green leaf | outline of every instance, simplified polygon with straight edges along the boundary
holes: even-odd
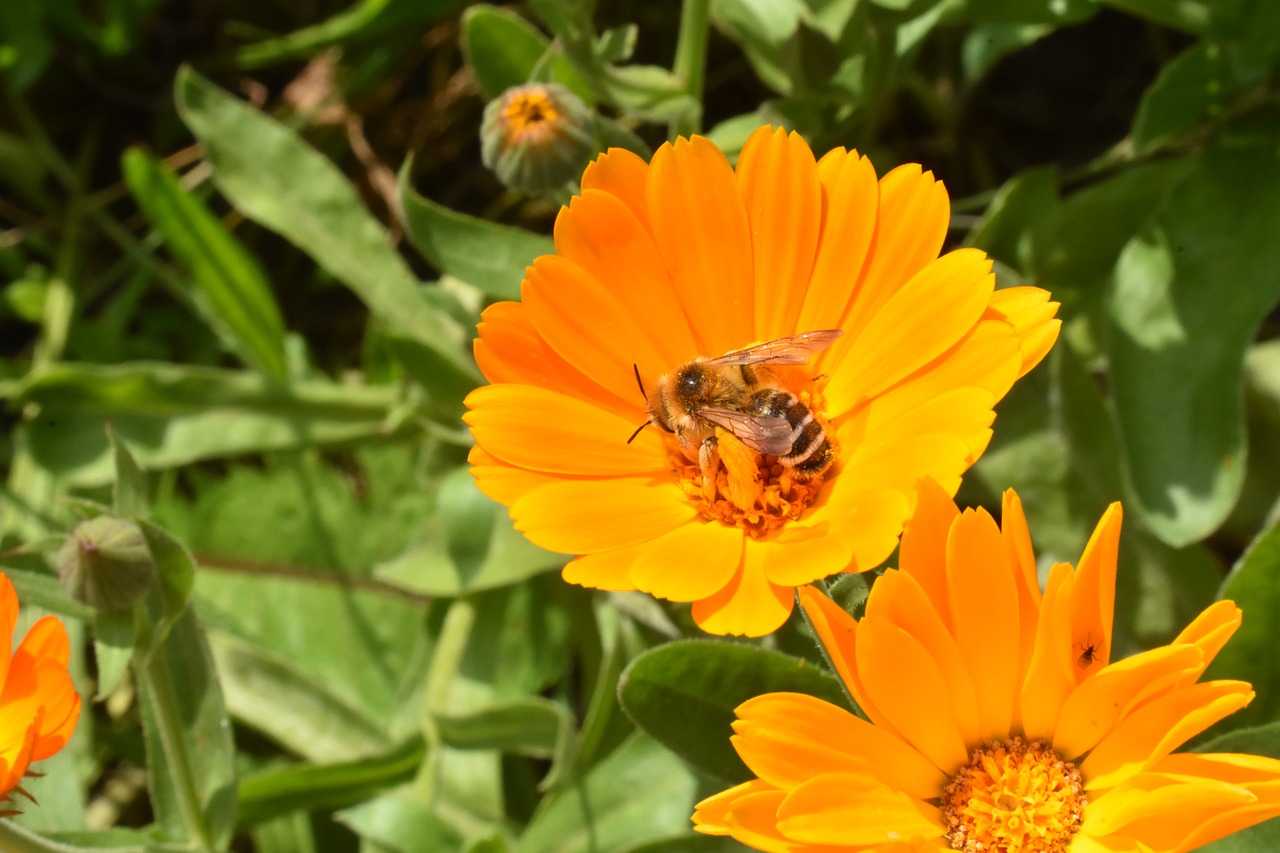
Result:
[[[1224,678],[1245,680],[1252,684],[1256,697],[1249,706],[1235,713],[1227,722],[1233,727],[1244,727],[1276,719],[1280,712],[1280,672],[1275,665],[1275,627],[1280,621],[1280,523],[1276,523],[1258,535],[1238,561],[1220,589],[1220,598],[1235,601],[1244,613],[1241,626],[1211,664],[1205,678]]]
[[[1150,225],[1126,245],[1117,264],[1108,312],[1111,322],[1109,349],[1113,394],[1134,502],[1158,536],[1174,546],[1196,541],[1216,529],[1233,507],[1243,480],[1242,368],[1245,352],[1262,319],[1280,297],[1280,246],[1273,237],[1280,228],[1280,165],[1273,156],[1280,133],[1269,127],[1255,137],[1220,138],[1199,158],[1198,167],[1176,188]]]
[[[701,113],[701,104],[686,91],[683,81],[665,68],[645,65],[605,66],[602,83],[611,101],[622,110],[643,121],[658,123],[664,123]]]
[[[32,457],[43,468],[79,485],[99,485],[113,480],[113,454],[102,424],[109,420],[119,439],[127,443],[141,466],[151,470],[174,467],[198,460],[273,450],[340,444],[356,441],[416,434],[419,428],[397,417],[401,393],[393,387],[347,386],[315,381],[281,384],[255,373],[166,364],[93,365],[59,362],[30,374],[17,389],[15,403],[38,405],[38,415],[21,426]]]
[[[426,595],[450,596],[508,585],[563,565],[567,558],[536,547],[514,529],[512,521],[504,509],[480,492],[466,469],[458,469],[444,479],[436,502],[440,511],[425,520],[422,541],[398,557],[377,567],[374,574],[380,579]]]
[[[196,600],[203,619],[215,628],[210,636],[231,713],[297,754],[317,762],[349,761],[389,751],[417,729],[416,709],[406,700],[420,687],[423,605],[360,588],[349,589],[341,578],[293,578],[205,570],[198,577]]]
[[[353,290],[386,327],[423,345],[438,358],[440,373],[434,390],[444,401],[455,403],[480,377],[468,354],[470,333],[422,296],[412,272],[392,247],[386,230],[367,210],[354,189],[332,162],[301,140],[292,130],[230,95],[186,67],[177,74],[176,95],[179,114],[202,145],[214,171],[214,184],[241,212],[290,240]]]
[[[549,700],[535,697],[497,705],[466,715],[436,715],[434,719],[443,743],[458,749],[491,749],[542,758],[547,758],[564,751],[566,741],[573,734],[573,720],[567,708]]]
[[[284,36],[244,47],[237,54],[237,64],[243,68],[254,68],[315,53],[332,44],[372,40],[400,33],[425,30],[430,23],[445,17],[464,4],[466,0],[361,0],[337,15]]]
[[[298,811],[315,811],[342,808],[370,799],[382,790],[411,781],[426,755],[425,743],[419,736],[388,752],[353,761],[327,764],[295,764],[271,768],[244,775],[238,786],[238,814],[241,827],[250,826]]]
[[[537,256],[554,253],[554,244],[549,237],[490,222],[453,211],[416,193],[409,184],[411,161],[406,161],[399,174],[399,193],[401,218],[409,238],[428,260],[443,272],[474,285],[490,296],[501,299],[518,300],[525,269]]]
[[[655,742],[637,733],[590,772],[582,782],[546,796],[516,847],[517,853],[584,853],[600,850],[624,850],[650,839],[660,838],[687,830],[694,802],[695,780],[687,768]]]
[[[627,714],[644,730],[700,770],[727,781],[743,781],[751,775],[729,743],[735,708],[751,697],[771,692],[797,692],[812,695],[843,707],[845,696],[835,678],[805,661],[765,649],[735,643],[693,640],[669,643],[642,654],[623,672],[618,695]]]
[[[486,4],[478,4],[466,10],[462,18],[462,47],[486,99],[496,98],[509,88],[537,79],[546,82],[555,82],[566,86],[589,103],[594,100],[592,89],[583,80],[573,64],[530,23],[514,12]]]
[[[342,812],[340,820],[351,827],[367,844],[364,848],[397,853],[451,853],[466,849],[464,836],[459,830],[441,818],[431,806],[407,794],[388,794]]]
[[[265,275],[255,260],[198,199],[183,189],[180,183],[158,160],[134,148],[124,153],[123,170],[130,191],[150,221],[163,236],[168,247],[192,272],[197,302],[230,344],[247,362],[271,376],[282,379],[286,376],[283,321]]]

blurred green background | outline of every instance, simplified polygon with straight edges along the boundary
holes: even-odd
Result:
[[[26,787],[41,801],[1,830],[14,850],[69,849],[295,851],[717,851],[741,848],[688,832],[692,802],[744,776],[726,741],[734,705],[763,690],[800,689],[843,701],[798,624],[761,643],[669,642],[697,636],[686,610],[633,594],[595,594],[560,582],[562,558],[528,545],[469,481],[460,399],[480,381],[469,347],[480,309],[517,295],[524,264],[552,248],[547,233],[573,182],[536,197],[505,187],[480,163],[479,125],[485,102],[528,80],[561,82],[592,108],[596,141],[648,153],[676,133],[705,132],[732,157],[753,128],[768,122],[801,131],[818,154],[841,144],[868,153],[879,171],[918,161],[947,183],[954,205],[948,246],[977,245],[995,257],[1000,284],[1036,283],[1062,303],[1063,335],[1053,354],[1000,405],[994,444],[967,479],[960,500],[997,510],[1004,487],[1021,492],[1042,565],[1074,559],[1107,503],[1126,503],[1116,654],[1164,643],[1216,596],[1236,598],[1246,622],[1210,674],[1252,680],[1259,698],[1213,733],[1235,748],[1280,755],[1280,674],[1273,627],[1280,618],[1280,315],[1280,4],[1261,0],[686,0],[685,4],[543,0],[503,7],[449,0],[197,0],[2,0],[0,38],[0,560],[28,609],[64,615],[83,654],[72,660],[88,705],[73,744]],[[78,519],[105,513],[139,520],[162,579],[133,616],[93,611],[65,597],[53,578],[53,552]],[[1217,851],[1278,850],[1280,830],[1265,827],[1215,845]],[[854,607],[866,584],[852,577],[836,589]]]

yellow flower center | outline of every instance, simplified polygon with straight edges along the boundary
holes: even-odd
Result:
[[[790,521],[798,520],[819,493],[825,477],[832,473],[833,467],[811,477],[804,477],[779,461],[779,457],[755,452],[724,429],[716,428],[719,459],[712,481],[705,478],[698,462],[688,460],[672,442],[671,454],[682,489],[705,518],[740,527],[750,536],[761,538]],[[823,399],[819,390],[805,390],[796,395],[800,402],[810,409],[825,431],[826,439],[834,448],[834,432],[827,428]]]
[[[548,129],[545,125],[550,125],[560,118],[560,113],[551,97],[544,91],[527,89],[512,94],[507,100],[502,109],[502,118],[512,137],[517,139],[528,134],[541,133]]]
[[[943,818],[952,849],[971,853],[1064,853],[1081,823],[1087,800],[1080,771],[1073,763],[1063,760],[1049,746],[1015,737],[1007,741],[988,744],[974,750],[968,763],[952,776],[942,797]]]

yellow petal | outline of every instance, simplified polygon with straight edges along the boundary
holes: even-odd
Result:
[[[1247,705],[1254,695],[1247,682],[1216,681],[1196,685],[1158,697],[1126,716],[1093,750],[1080,765],[1088,790],[1111,787],[1142,771],[1212,724]]]
[[[566,564],[562,571],[562,577],[565,581],[588,588],[612,591],[628,591],[636,589],[630,578],[630,566],[647,547],[649,543],[645,542],[637,545],[577,557]]]
[[[668,476],[670,465],[664,444],[655,431],[644,430],[628,443],[635,425],[613,413],[585,401],[537,386],[509,384],[483,386],[470,393],[464,402],[470,410],[463,416],[477,443],[498,460],[535,471],[581,475]]]
[[[848,410],[858,401],[883,392],[944,352],[972,330],[982,315],[994,286],[989,260],[981,251],[961,248],[930,263],[893,295],[858,334],[834,371],[826,393],[829,411],[836,415]]]
[[[907,840],[940,838],[945,833],[937,810],[881,783],[870,774],[845,774],[817,775],[786,796],[778,810],[778,828],[785,837],[808,843],[855,846],[871,845]]]
[[[785,622],[793,607],[794,595],[792,588],[772,584],[765,575],[763,563],[765,550],[757,539],[746,538],[742,563],[732,580],[714,595],[694,602],[692,612],[695,622],[706,632],[712,634],[734,634],[756,637],[772,633]]]
[[[1062,322],[1054,318],[1059,305],[1049,301],[1050,293],[1039,288],[1024,286],[997,290],[992,296],[988,311],[1013,325],[1020,341],[1021,363],[1018,378],[1024,375],[1040,362],[1056,341]]]
[[[1222,600],[1212,604],[1196,617],[1174,640],[1174,644],[1188,643],[1196,645],[1201,651],[1203,656],[1201,664],[1194,672],[1189,673],[1184,683],[1190,683],[1196,681],[1239,627],[1242,621],[1243,613],[1232,601]]]
[[[695,830],[709,835],[727,835],[729,831],[727,820],[728,814],[737,800],[749,794],[773,791],[773,787],[758,779],[754,779],[706,798],[697,804],[692,818]]]
[[[787,528],[781,537],[760,541],[764,551],[764,573],[771,582],[782,586],[797,587],[843,570],[849,566],[852,558],[852,551],[844,537],[831,532],[828,525],[823,523],[820,528],[808,530],[809,535],[796,535],[799,531],[794,528]]]
[[[691,520],[697,513],[676,484],[644,478],[615,478],[606,480],[565,480],[543,486],[526,493],[509,508],[517,528],[536,544],[549,550],[571,554],[589,554],[622,548],[654,539]],[[692,557],[687,565],[697,565]]]
[[[715,522],[693,521],[645,544],[631,566],[631,579],[635,589],[672,601],[689,602],[709,597],[725,587],[734,577],[742,563],[744,535],[740,529]]]

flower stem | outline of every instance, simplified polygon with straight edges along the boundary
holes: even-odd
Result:
[[[687,92],[697,104],[697,109],[687,112],[671,122],[670,131],[672,136],[691,134],[701,130],[702,101],[709,30],[710,0],[684,0],[673,68],[673,73],[683,80]]]

